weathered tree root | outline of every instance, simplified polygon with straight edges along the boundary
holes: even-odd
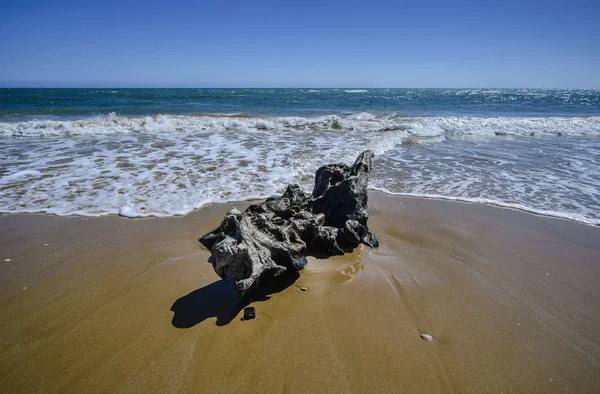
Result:
[[[200,242],[211,251],[213,267],[218,275],[226,281],[233,280],[238,291],[243,294],[289,270],[301,271],[307,263],[306,254],[311,253],[329,256],[343,254],[362,243],[374,248],[378,246],[377,237],[367,228],[367,184],[374,154],[368,150],[361,153],[352,167],[341,164],[326,165],[318,169],[315,176],[315,185],[312,195],[305,194],[297,185],[289,185],[282,197],[267,199],[264,203],[250,206],[242,213],[233,208],[226,214],[220,226],[215,230],[201,237]]]

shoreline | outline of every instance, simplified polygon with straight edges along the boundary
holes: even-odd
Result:
[[[0,262],[0,386],[9,391],[145,392],[149,391],[214,392],[361,392],[370,391],[467,392],[500,391],[589,392],[600,391],[600,230],[596,226],[483,204],[390,195],[369,191],[369,225],[382,243],[376,250],[361,246],[348,254],[327,259],[308,258],[309,263],[295,283],[270,295],[270,299],[253,303],[258,319],[244,322],[240,314],[229,316],[238,299],[233,287],[218,278],[207,261],[209,254],[197,239],[217,226],[230,206],[244,210],[251,202],[207,205],[184,216],[125,221],[115,215],[99,217],[67,217],[42,214],[0,214],[1,249]],[[434,341],[424,341],[419,334],[432,334]]]
[[[447,197],[440,195],[433,196],[431,195],[423,195],[404,193],[393,193],[377,189],[369,189],[369,192],[381,193],[382,194],[393,197],[424,199],[454,202],[468,204],[486,205],[492,207],[503,209],[515,210],[520,212],[537,216],[563,220],[594,227],[600,227],[600,221],[596,222],[592,222],[574,219],[566,216],[552,215],[549,211],[529,209],[525,207],[520,207],[519,204],[515,204],[487,201],[476,201],[476,199],[472,199],[457,197]]]
[[[447,197],[440,195],[422,195],[406,193],[394,193],[379,189],[368,189],[370,198],[379,194],[390,197],[443,201],[474,205],[482,205],[500,209],[512,210],[540,217],[561,220],[598,228],[600,228],[600,221],[595,222],[579,220],[566,216],[552,215],[549,211],[530,209],[518,206],[520,204],[512,204],[507,203],[470,200],[468,198],[452,197]],[[254,197],[247,199],[222,202],[211,202],[197,208],[193,208],[189,213],[182,214],[159,216],[155,215],[130,217],[125,215],[115,213],[98,215],[70,214],[64,215],[42,212],[0,212],[0,217],[14,215],[40,215],[67,218],[86,218],[119,217],[131,220],[152,219],[182,218],[207,209],[221,205],[250,204],[262,202],[271,197],[280,197],[281,194],[275,194],[269,197],[263,198]]]

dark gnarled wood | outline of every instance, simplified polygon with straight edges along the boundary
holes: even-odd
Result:
[[[373,151],[363,151],[352,166],[337,164],[325,165],[317,170],[312,195],[303,192],[298,185],[290,185],[281,197],[268,199],[262,204],[252,205],[243,213],[234,208],[229,211],[218,228],[200,238],[200,242],[211,251],[213,267],[218,275],[226,281],[233,280],[239,293],[244,293],[286,272],[302,270],[307,263],[306,254],[315,253],[329,256],[343,253],[363,243],[373,247],[379,246],[376,237],[367,227],[367,187],[373,159]]]

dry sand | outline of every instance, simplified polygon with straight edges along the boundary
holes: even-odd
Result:
[[[258,318],[247,322],[229,315],[238,300],[232,285],[221,282],[207,262],[209,253],[196,241],[202,234],[214,228],[231,205],[215,205],[183,217],[133,220],[116,217],[90,218],[64,218],[41,215],[0,215],[0,392],[380,392],[600,392],[600,228],[481,205],[370,194],[370,225],[381,241],[379,249],[360,248],[351,254],[326,260],[309,259],[309,264],[295,283],[262,302],[255,302]],[[422,339],[420,333],[433,335],[431,342]]]

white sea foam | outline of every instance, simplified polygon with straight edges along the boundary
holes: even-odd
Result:
[[[539,214],[567,218],[591,224],[600,224],[600,191],[597,186],[600,182],[600,155],[600,140],[596,137],[591,138],[527,139],[513,139],[499,138],[487,141],[473,140],[448,140],[441,144],[421,146],[402,146],[383,155],[374,169],[372,187],[393,194],[439,198],[484,203],[520,209]]]
[[[4,176],[0,178],[0,184],[14,181],[18,179],[35,177],[39,177],[41,175],[40,171],[34,170],[21,170],[23,171],[18,171],[9,175]]]
[[[406,117],[391,114],[359,113],[347,116],[287,117],[262,117],[210,115],[186,116],[160,115],[150,117],[128,118],[113,114],[80,120],[42,120],[23,122],[0,122],[0,212],[45,212],[60,215],[97,215],[116,214],[132,217],[181,215],[209,203],[265,198],[282,192],[288,183],[299,183],[307,192],[311,189],[315,169],[329,162],[352,162],[362,149],[374,149],[377,159],[371,183],[374,188],[397,194],[426,196],[496,204],[600,225],[599,156],[600,117],[544,118]]]
[[[130,206],[125,205],[121,207],[120,206],[118,214],[121,216],[125,217],[134,218],[140,216],[140,215],[134,208]]]
[[[348,90],[344,90],[344,92],[349,93],[367,93],[368,91],[369,90],[361,89],[352,89]]]

